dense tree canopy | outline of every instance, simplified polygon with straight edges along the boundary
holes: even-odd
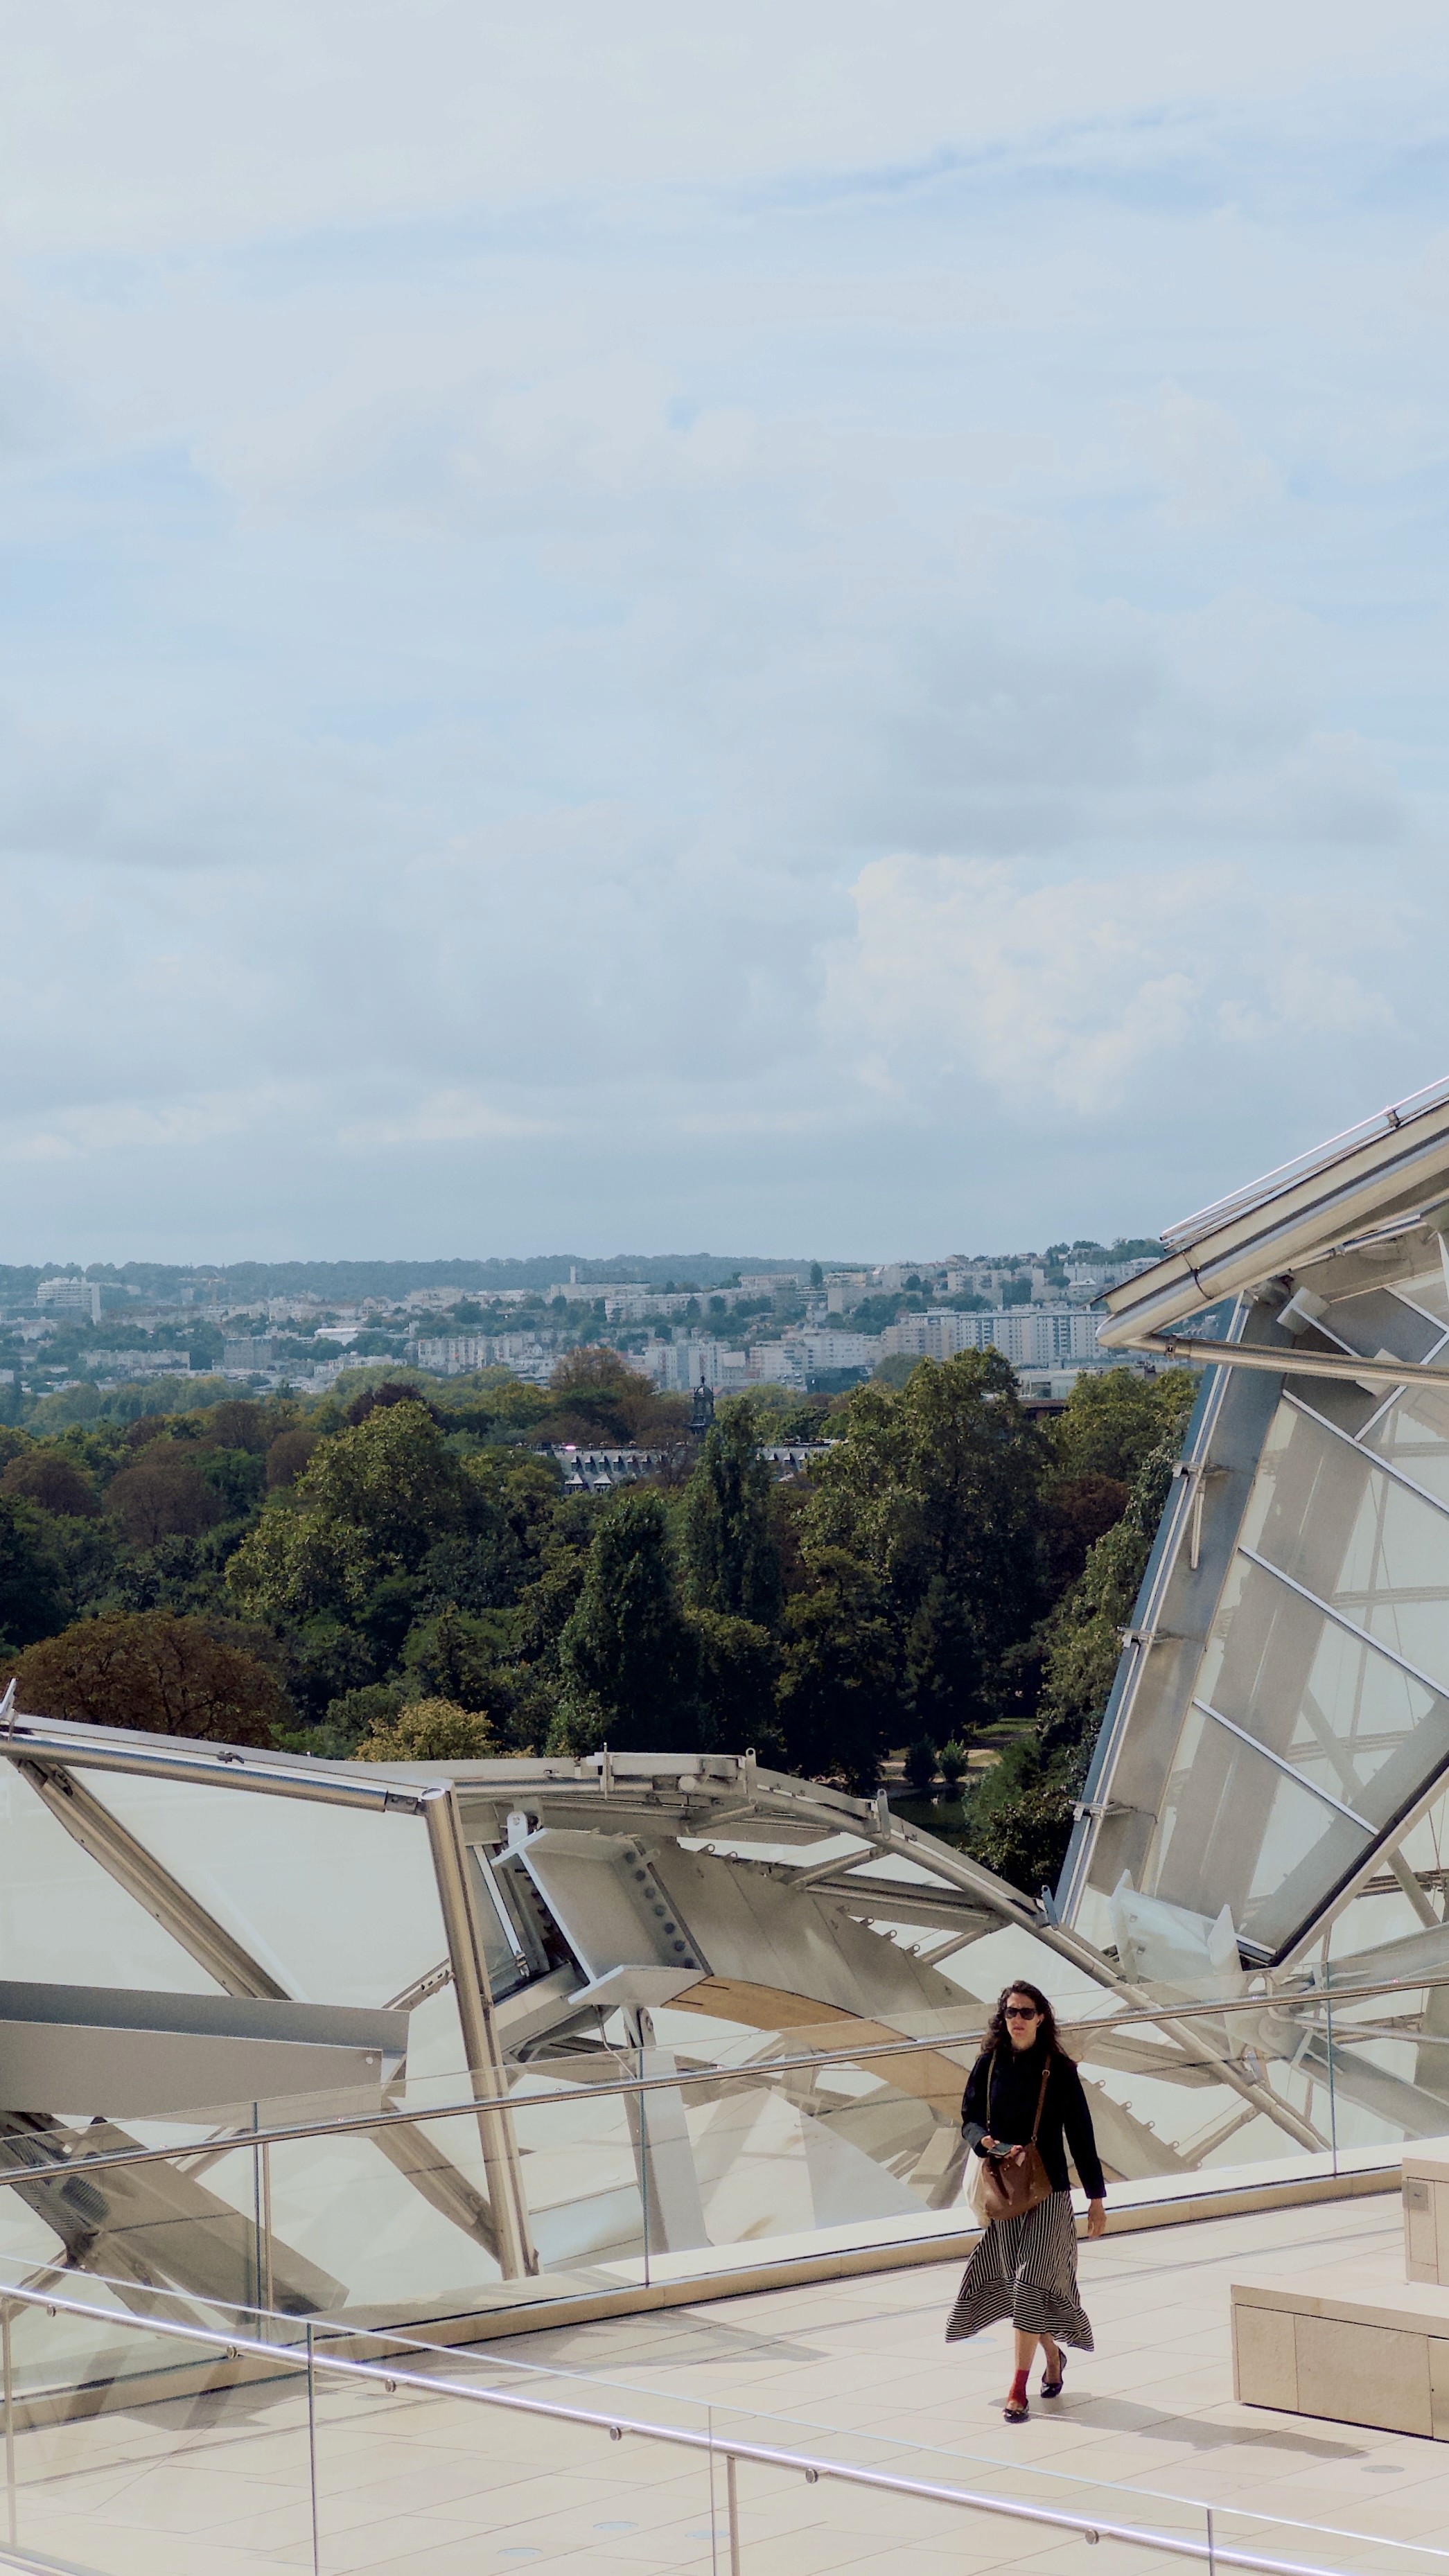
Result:
[[[605,1742],[620,1749],[641,1749],[667,1743],[693,1749],[697,1734],[693,1643],[679,1596],[666,1507],[659,1493],[645,1489],[625,1492],[611,1502],[592,1536],[581,1592],[559,1639],[566,1743],[578,1751]]]
[[[192,1411],[0,1431],[0,1664],[38,1711],[380,1759],[613,1747],[757,1751],[764,1762],[871,1792],[886,1757],[910,1745],[915,1777],[959,1780],[971,1754],[997,1767],[966,1774],[963,1832],[981,1857],[1030,1889],[1055,1875],[1196,1381],[1179,1371],[1150,1380],[1123,1369],[1082,1378],[1061,1418],[1043,1427],[1026,1417],[1011,1368],[993,1352],[907,1366],[835,1400],[768,1389],[727,1401],[697,1448],[680,1433],[679,1409],[612,1352],[579,1350],[543,1389],[495,1372],[447,1384],[376,1374],[349,1399],[223,1398]],[[604,1493],[567,1491],[550,1442],[646,1441],[661,1462],[645,1481]],[[779,1483],[760,1452],[769,1438],[823,1430],[830,1445],[809,1474]]]
[[[16,1668],[17,1703],[34,1714],[243,1744],[268,1745],[288,1712],[285,1695],[266,1666],[241,1648],[212,1634],[202,1622],[167,1612],[102,1615],[29,1647]]]
[[[689,1483],[684,1516],[684,1550],[689,1596],[700,1607],[770,1627],[779,1616],[782,1597],[782,1574],[779,1553],[771,1526],[773,1479],[759,1447],[765,1432],[756,1409],[746,1397],[727,1398],[704,1439],[698,1466]]]

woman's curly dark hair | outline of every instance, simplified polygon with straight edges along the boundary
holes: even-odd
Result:
[[[1072,2063],[1062,2045],[1053,2006],[1047,1996],[1029,1980],[1015,1979],[1002,1989],[982,2043],[983,2055],[997,2048],[1008,2048],[1012,2045],[1005,2017],[1005,2007],[1011,1996],[1024,1996],[1036,2006],[1040,2017],[1036,2036],[1038,2042],[1044,2042],[1048,2057],[1060,2057]]]

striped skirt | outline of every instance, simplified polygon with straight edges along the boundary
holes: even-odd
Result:
[[[947,2343],[968,2338],[990,2324],[1009,2317],[1015,2327],[1088,2352],[1095,2348],[1091,2325],[1080,2304],[1076,2270],[1076,2235],[1070,2192],[1056,2191],[1024,2216],[988,2223],[971,2257],[945,2330]]]

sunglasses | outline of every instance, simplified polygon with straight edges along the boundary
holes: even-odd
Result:
[[[1005,2009],[1004,2017],[1009,2020],[1033,2020],[1040,2017],[1036,2007],[1015,2007],[1008,2005]]]

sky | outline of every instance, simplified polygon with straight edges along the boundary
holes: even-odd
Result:
[[[1145,0],[739,0],[727,14],[652,0],[207,0],[7,0],[0,144],[0,1261],[260,1258],[753,1249],[877,1259],[1145,1233],[1447,1071],[1449,36],[1438,0],[1288,0],[1188,14]]]

